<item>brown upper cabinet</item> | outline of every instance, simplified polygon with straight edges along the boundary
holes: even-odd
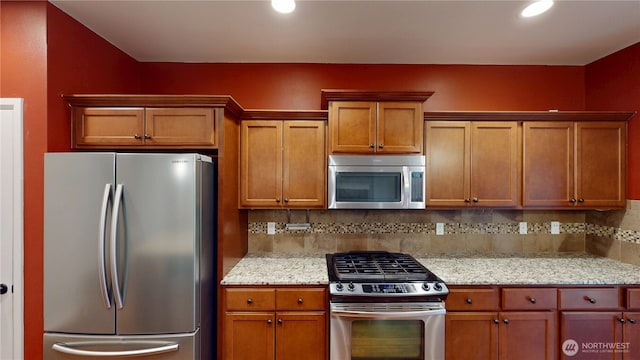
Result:
[[[531,207],[599,208],[603,209],[624,207],[626,202],[626,163],[627,121],[569,121],[547,122],[525,121],[523,127],[524,162],[523,167],[523,206]]]
[[[326,112],[300,112],[297,120],[275,120],[279,117],[297,118],[295,113],[288,113],[263,111],[246,112],[241,124],[240,177],[240,208],[326,208],[326,161],[325,142]]]
[[[422,105],[432,93],[428,92],[385,92],[346,90],[322,90],[323,106],[327,106],[329,111],[328,128],[328,153],[333,154],[421,154],[423,150],[423,114]]]
[[[72,95],[63,97],[72,106],[72,149],[94,149],[145,148],[168,149],[182,148],[195,149],[213,149],[218,147],[218,135],[216,129],[216,118],[222,115],[226,107],[232,112],[239,113],[241,109],[232,98],[224,96],[171,96],[149,95]]]
[[[464,207],[468,206],[479,207],[517,207],[520,203],[520,182],[519,169],[520,159],[518,123],[514,121],[426,121],[425,126],[426,139],[425,148],[427,164],[426,189],[427,207]]]

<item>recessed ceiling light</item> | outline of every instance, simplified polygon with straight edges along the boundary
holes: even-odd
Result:
[[[539,0],[532,3],[525,8],[521,13],[521,17],[531,17],[539,15],[545,12],[550,9],[553,5],[553,0]]]
[[[271,3],[272,7],[277,11],[281,13],[290,13],[295,9],[296,5],[294,0],[272,0]]]

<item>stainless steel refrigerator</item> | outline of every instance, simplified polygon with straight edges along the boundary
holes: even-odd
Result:
[[[215,238],[215,168],[211,158],[199,154],[93,153],[45,153],[44,235],[44,360],[93,358],[208,359],[215,357],[214,333],[215,299],[214,249]]]

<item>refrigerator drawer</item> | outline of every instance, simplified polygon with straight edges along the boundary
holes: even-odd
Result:
[[[144,336],[108,336],[72,335],[53,333],[44,333],[44,360],[73,360],[101,358],[106,359],[129,359],[134,358],[160,360],[189,360],[200,359],[200,335],[198,331],[192,333],[182,334]]]

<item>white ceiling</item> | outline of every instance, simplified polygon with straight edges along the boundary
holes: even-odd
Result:
[[[269,1],[219,0],[182,1],[138,0],[48,0],[53,4],[137,60],[144,62],[255,62],[430,64],[524,64],[547,65],[584,65],[640,41],[640,0],[557,0],[549,12],[537,18],[521,19],[519,13],[530,1],[471,1],[451,0],[445,1],[297,0],[296,10],[290,14],[279,14],[272,10]]]

